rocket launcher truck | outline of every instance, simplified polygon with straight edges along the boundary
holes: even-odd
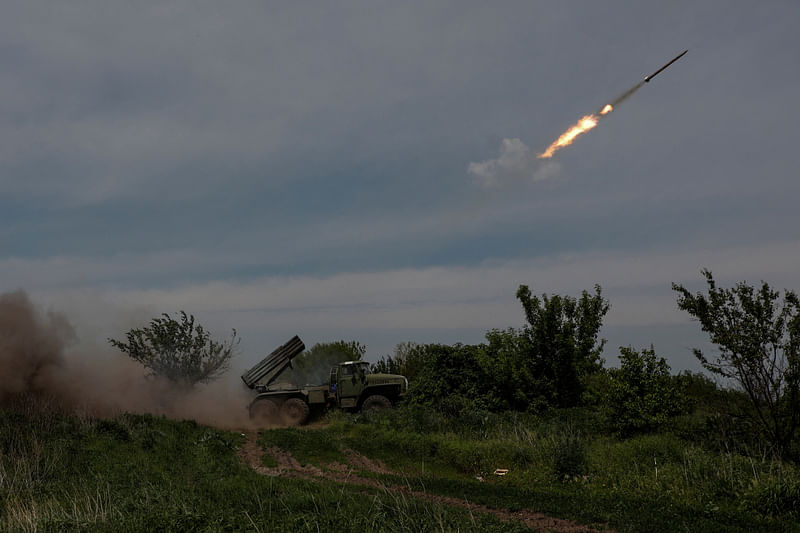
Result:
[[[402,399],[408,388],[408,380],[402,375],[371,373],[369,363],[362,361],[348,361],[340,363],[331,369],[328,383],[299,387],[295,384],[276,381],[287,368],[291,368],[292,359],[304,351],[305,345],[297,335],[286,343],[275,350],[241,376],[246,386],[259,393],[249,406],[250,417],[258,423],[273,423],[277,421],[293,425],[302,425],[307,421],[312,410],[319,411],[329,408],[337,408],[353,411],[370,411],[388,408]]]

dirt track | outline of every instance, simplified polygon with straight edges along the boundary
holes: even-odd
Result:
[[[394,493],[402,493],[420,499],[436,503],[464,508],[472,512],[490,514],[504,521],[517,521],[534,530],[559,533],[615,533],[609,529],[598,530],[569,520],[555,518],[536,512],[525,510],[515,512],[491,508],[462,499],[436,495],[414,490],[407,486],[397,485],[387,485],[375,480],[359,476],[357,472],[364,471],[382,474],[400,474],[389,469],[380,461],[370,459],[353,450],[344,450],[348,464],[332,463],[326,465],[324,470],[312,465],[301,465],[290,453],[275,447],[267,449],[266,453],[273,457],[279,465],[272,467],[265,467],[260,459],[264,453],[256,442],[258,434],[248,431],[246,442],[239,451],[239,455],[258,473],[269,476],[301,478],[310,480],[323,479],[350,485],[375,488]]]

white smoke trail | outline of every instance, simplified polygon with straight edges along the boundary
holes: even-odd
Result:
[[[467,170],[479,186],[486,188],[495,188],[516,180],[527,180],[538,182],[556,178],[560,171],[560,165],[554,161],[543,162],[537,159],[536,155],[519,138],[502,139],[499,157],[479,162],[470,162]]]

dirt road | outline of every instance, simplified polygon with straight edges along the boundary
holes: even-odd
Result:
[[[239,456],[257,472],[266,476],[300,478],[312,480],[323,479],[355,486],[374,488],[393,493],[401,493],[430,502],[463,508],[473,513],[483,513],[492,515],[504,521],[517,521],[534,530],[558,533],[616,533],[609,529],[598,530],[569,520],[556,518],[528,510],[512,511],[492,508],[462,499],[436,495],[412,489],[408,486],[400,485],[388,485],[373,479],[361,477],[359,473],[364,471],[382,474],[399,474],[386,467],[381,461],[368,458],[353,450],[343,450],[347,458],[347,463],[330,463],[321,468],[311,465],[302,465],[288,452],[275,447],[267,449],[266,453],[278,462],[276,467],[267,467],[262,463],[261,458],[265,452],[257,444],[257,432],[247,432],[246,441],[239,451]]]

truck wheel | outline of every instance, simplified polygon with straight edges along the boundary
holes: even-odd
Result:
[[[309,418],[310,409],[307,403],[298,398],[292,398],[285,401],[281,408],[280,413],[285,423],[289,425],[295,426],[304,424]]]
[[[365,400],[362,406],[362,412],[378,412],[392,407],[391,401],[386,397],[382,395],[372,395]]]
[[[276,402],[270,399],[263,399],[255,402],[250,406],[250,418],[259,426],[265,426],[279,422],[279,408]]]

